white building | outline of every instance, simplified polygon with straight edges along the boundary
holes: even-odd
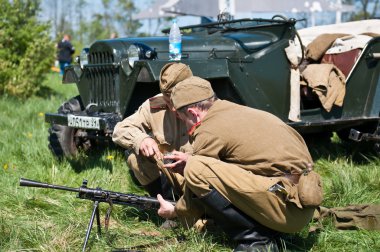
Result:
[[[300,21],[298,26],[305,27],[342,22],[348,20],[350,14],[354,13],[355,7],[352,5],[343,5],[341,0],[310,0],[306,1],[302,0],[266,0],[264,1],[252,0],[165,0],[156,0],[153,5],[145,9],[134,17],[138,19],[147,19],[149,20],[172,16],[187,16],[198,17],[203,16],[212,18],[216,20],[217,15],[221,12],[229,12],[235,19],[244,18],[270,18],[277,14],[280,14],[288,18],[295,18]],[[193,18],[192,24],[199,23],[199,17],[195,22]],[[180,22],[180,25],[189,25],[185,24]]]

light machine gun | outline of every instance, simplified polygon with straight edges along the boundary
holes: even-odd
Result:
[[[75,188],[45,183],[22,178],[20,178],[20,186],[35,187],[53,189],[69,191],[78,193],[77,197],[81,199],[85,199],[90,200],[94,202],[94,206],[91,218],[89,222],[87,230],[85,239],[82,250],[84,252],[86,248],[93,224],[95,216],[96,216],[98,230],[98,234],[101,235],[101,230],[99,210],[99,203],[104,202],[109,203],[110,206],[107,211],[105,219],[105,226],[106,230],[108,229],[109,219],[112,209],[113,204],[116,204],[132,206],[142,209],[156,208],[158,209],[160,205],[159,201],[156,198],[140,196],[132,194],[127,194],[116,192],[103,190],[100,188],[95,188],[95,189],[87,187],[87,180],[83,180],[82,184],[79,188]],[[172,201],[173,206],[176,203]]]

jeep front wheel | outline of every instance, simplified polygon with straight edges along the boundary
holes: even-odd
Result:
[[[82,148],[87,149],[91,146],[89,140],[85,141],[79,140],[78,141],[81,130],[73,128],[63,125],[56,124],[52,124],[49,130],[49,138],[48,136],[49,144],[49,148],[56,157],[60,158],[67,157],[71,157],[77,155],[79,149]],[[76,96],[65,102],[58,108],[58,113],[63,114],[67,114],[75,112],[79,112],[83,110],[83,105],[80,96]]]

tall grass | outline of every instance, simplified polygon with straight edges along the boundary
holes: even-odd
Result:
[[[55,112],[60,104],[78,94],[75,85],[62,85],[58,75],[52,73],[39,95],[30,99],[25,102],[7,97],[0,97],[0,168],[0,251],[81,251],[88,223],[93,207],[92,202],[78,199],[74,193],[36,188],[20,187],[18,183],[20,177],[79,188],[83,179],[88,179],[90,188],[99,186],[105,189],[127,193],[145,194],[143,190],[132,183],[121,150],[109,149],[102,153],[91,156],[82,155],[81,159],[72,161],[65,160],[60,162],[53,157],[48,148],[47,138],[49,125],[44,122],[44,112]],[[102,203],[100,208],[103,236],[97,236],[95,222],[87,249],[93,251],[110,251],[116,248],[137,248],[148,251],[230,251],[234,245],[226,240],[224,236],[214,232],[198,233],[193,230],[178,228],[171,230],[162,230],[159,225],[164,221],[156,215],[155,210],[140,211],[130,207],[114,206],[108,232],[104,233],[104,215],[109,205]],[[323,176],[325,195],[324,206],[333,207],[355,204],[380,203],[380,160],[369,152],[363,152],[339,142],[335,137],[332,144],[310,146],[316,164],[316,168]],[[298,234],[286,235],[282,236],[282,246],[288,251],[380,251],[380,232],[356,230],[348,231],[339,231],[334,228],[331,218],[323,221],[323,228],[317,233],[308,233],[308,227]]]

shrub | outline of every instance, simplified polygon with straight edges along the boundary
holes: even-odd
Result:
[[[46,74],[54,62],[55,52],[54,44],[49,37],[50,24],[37,21],[37,17],[39,10],[39,0],[16,0],[12,1],[6,0],[0,0],[0,35],[0,95],[7,95],[25,98],[32,96],[39,90],[41,86]]]

